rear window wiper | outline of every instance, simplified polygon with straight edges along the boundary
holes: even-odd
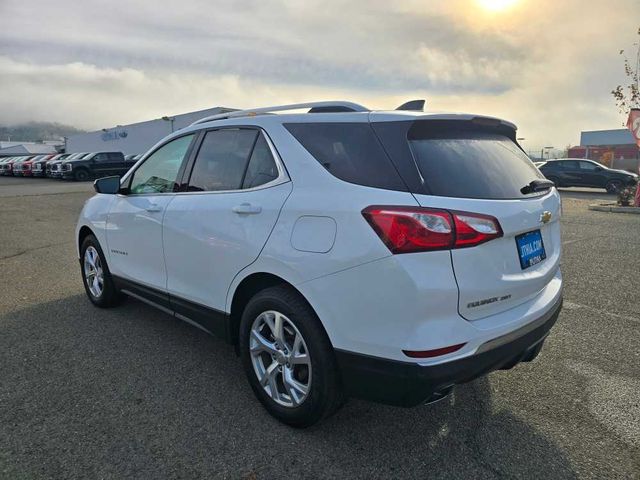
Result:
[[[555,186],[554,182],[544,179],[537,179],[532,181],[527,185],[520,189],[521,193],[525,195],[528,194],[546,190],[551,188]]]

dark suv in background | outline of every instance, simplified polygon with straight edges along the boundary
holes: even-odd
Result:
[[[558,159],[548,161],[538,167],[547,179],[554,182],[557,187],[583,187],[604,188],[610,193],[615,193],[625,186],[635,184],[639,176],[623,170],[617,170],[608,168],[594,161],[583,159]]]
[[[117,175],[124,175],[135,162],[133,161],[126,161],[122,152],[95,152],[80,158],[64,160],[61,165],[62,178],[83,181],[92,178],[96,178]]]

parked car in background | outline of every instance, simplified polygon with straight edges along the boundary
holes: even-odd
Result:
[[[12,175],[15,176],[23,176],[23,163],[31,160],[35,156],[22,156],[12,163]],[[30,170],[30,166],[29,164],[29,168]]]
[[[42,177],[46,176],[46,166],[48,162],[66,158],[71,154],[50,154],[46,155],[39,159],[34,161],[32,165],[32,172],[34,177]]]
[[[32,170],[33,166],[33,162],[40,159],[45,157],[49,155],[38,155],[30,158],[20,163],[20,176],[33,176],[33,172]]]
[[[306,427],[328,417],[351,395],[398,406],[416,406],[445,398],[456,385],[536,358],[562,307],[560,195],[516,144],[516,126],[504,120],[465,114],[432,114],[415,111],[374,112],[351,102],[319,102],[234,112],[207,117],[165,138],[122,178],[104,177],[94,183],[97,194],[86,202],[77,224],[76,241],[82,279],[88,299],[99,307],[114,307],[126,295],[141,299],[236,345],[251,389],[270,414],[291,426]],[[540,389],[528,370],[521,385],[525,396]],[[268,115],[306,107],[310,113]]]
[[[61,166],[62,162],[66,160],[70,160],[83,157],[90,154],[90,152],[78,152],[74,153],[63,159],[58,159],[47,163],[47,176],[54,178],[61,178],[62,174]]]
[[[566,158],[568,159],[559,159],[549,160],[539,167],[544,176],[551,181],[558,187],[581,187],[604,188],[610,193],[616,193],[622,188],[626,186],[635,184],[638,179],[638,175],[622,170],[611,169],[592,160]]]
[[[122,152],[95,152],[79,158],[69,159],[64,160],[61,165],[61,170],[62,178],[67,179],[72,179],[78,181],[85,181],[91,178],[96,178],[115,175],[124,175],[134,162],[126,162]]]
[[[14,157],[4,157],[0,158],[0,175],[4,175],[5,168],[8,168],[7,163]]]
[[[30,172],[30,176],[35,176],[34,174],[36,166],[40,164],[39,162],[43,161],[55,155],[53,154],[45,154],[41,155],[37,155],[31,159]]]
[[[19,158],[21,157],[17,156],[11,156],[13,157],[8,157],[4,159],[0,165],[1,170],[0,171],[1,174],[4,175],[9,176],[7,175],[12,175],[12,164]]]

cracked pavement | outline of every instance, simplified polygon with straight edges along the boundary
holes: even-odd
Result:
[[[621,478],[640,478],[640,216],[587,211],[587,204],[608,195],[594,191],[563,190],[563,223],[565,307],[538,360],[458,387],[452,397],[431,406],[401,409],[352,400],[334,416],[312,429],[301,431],[285,427],[268,416],[253,397],[233,348],[174,318],[130,298],[121,308],[97,310],[84,297],[73,243],[74,223],[85,199],[91,195],[90,185],[38,179],[0,178],[0,478],[364,478]]]

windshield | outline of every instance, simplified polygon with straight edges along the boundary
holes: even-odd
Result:
[[[520,190],[535,180],[544,178],[527,156],[512,140],[505,136],[493,133],[468,131],[452,132],[440,132],[436,135],[409,137],[409,142],[418,168],[431,195],[466,198],[497,199],[512,199],[526,197]]]

